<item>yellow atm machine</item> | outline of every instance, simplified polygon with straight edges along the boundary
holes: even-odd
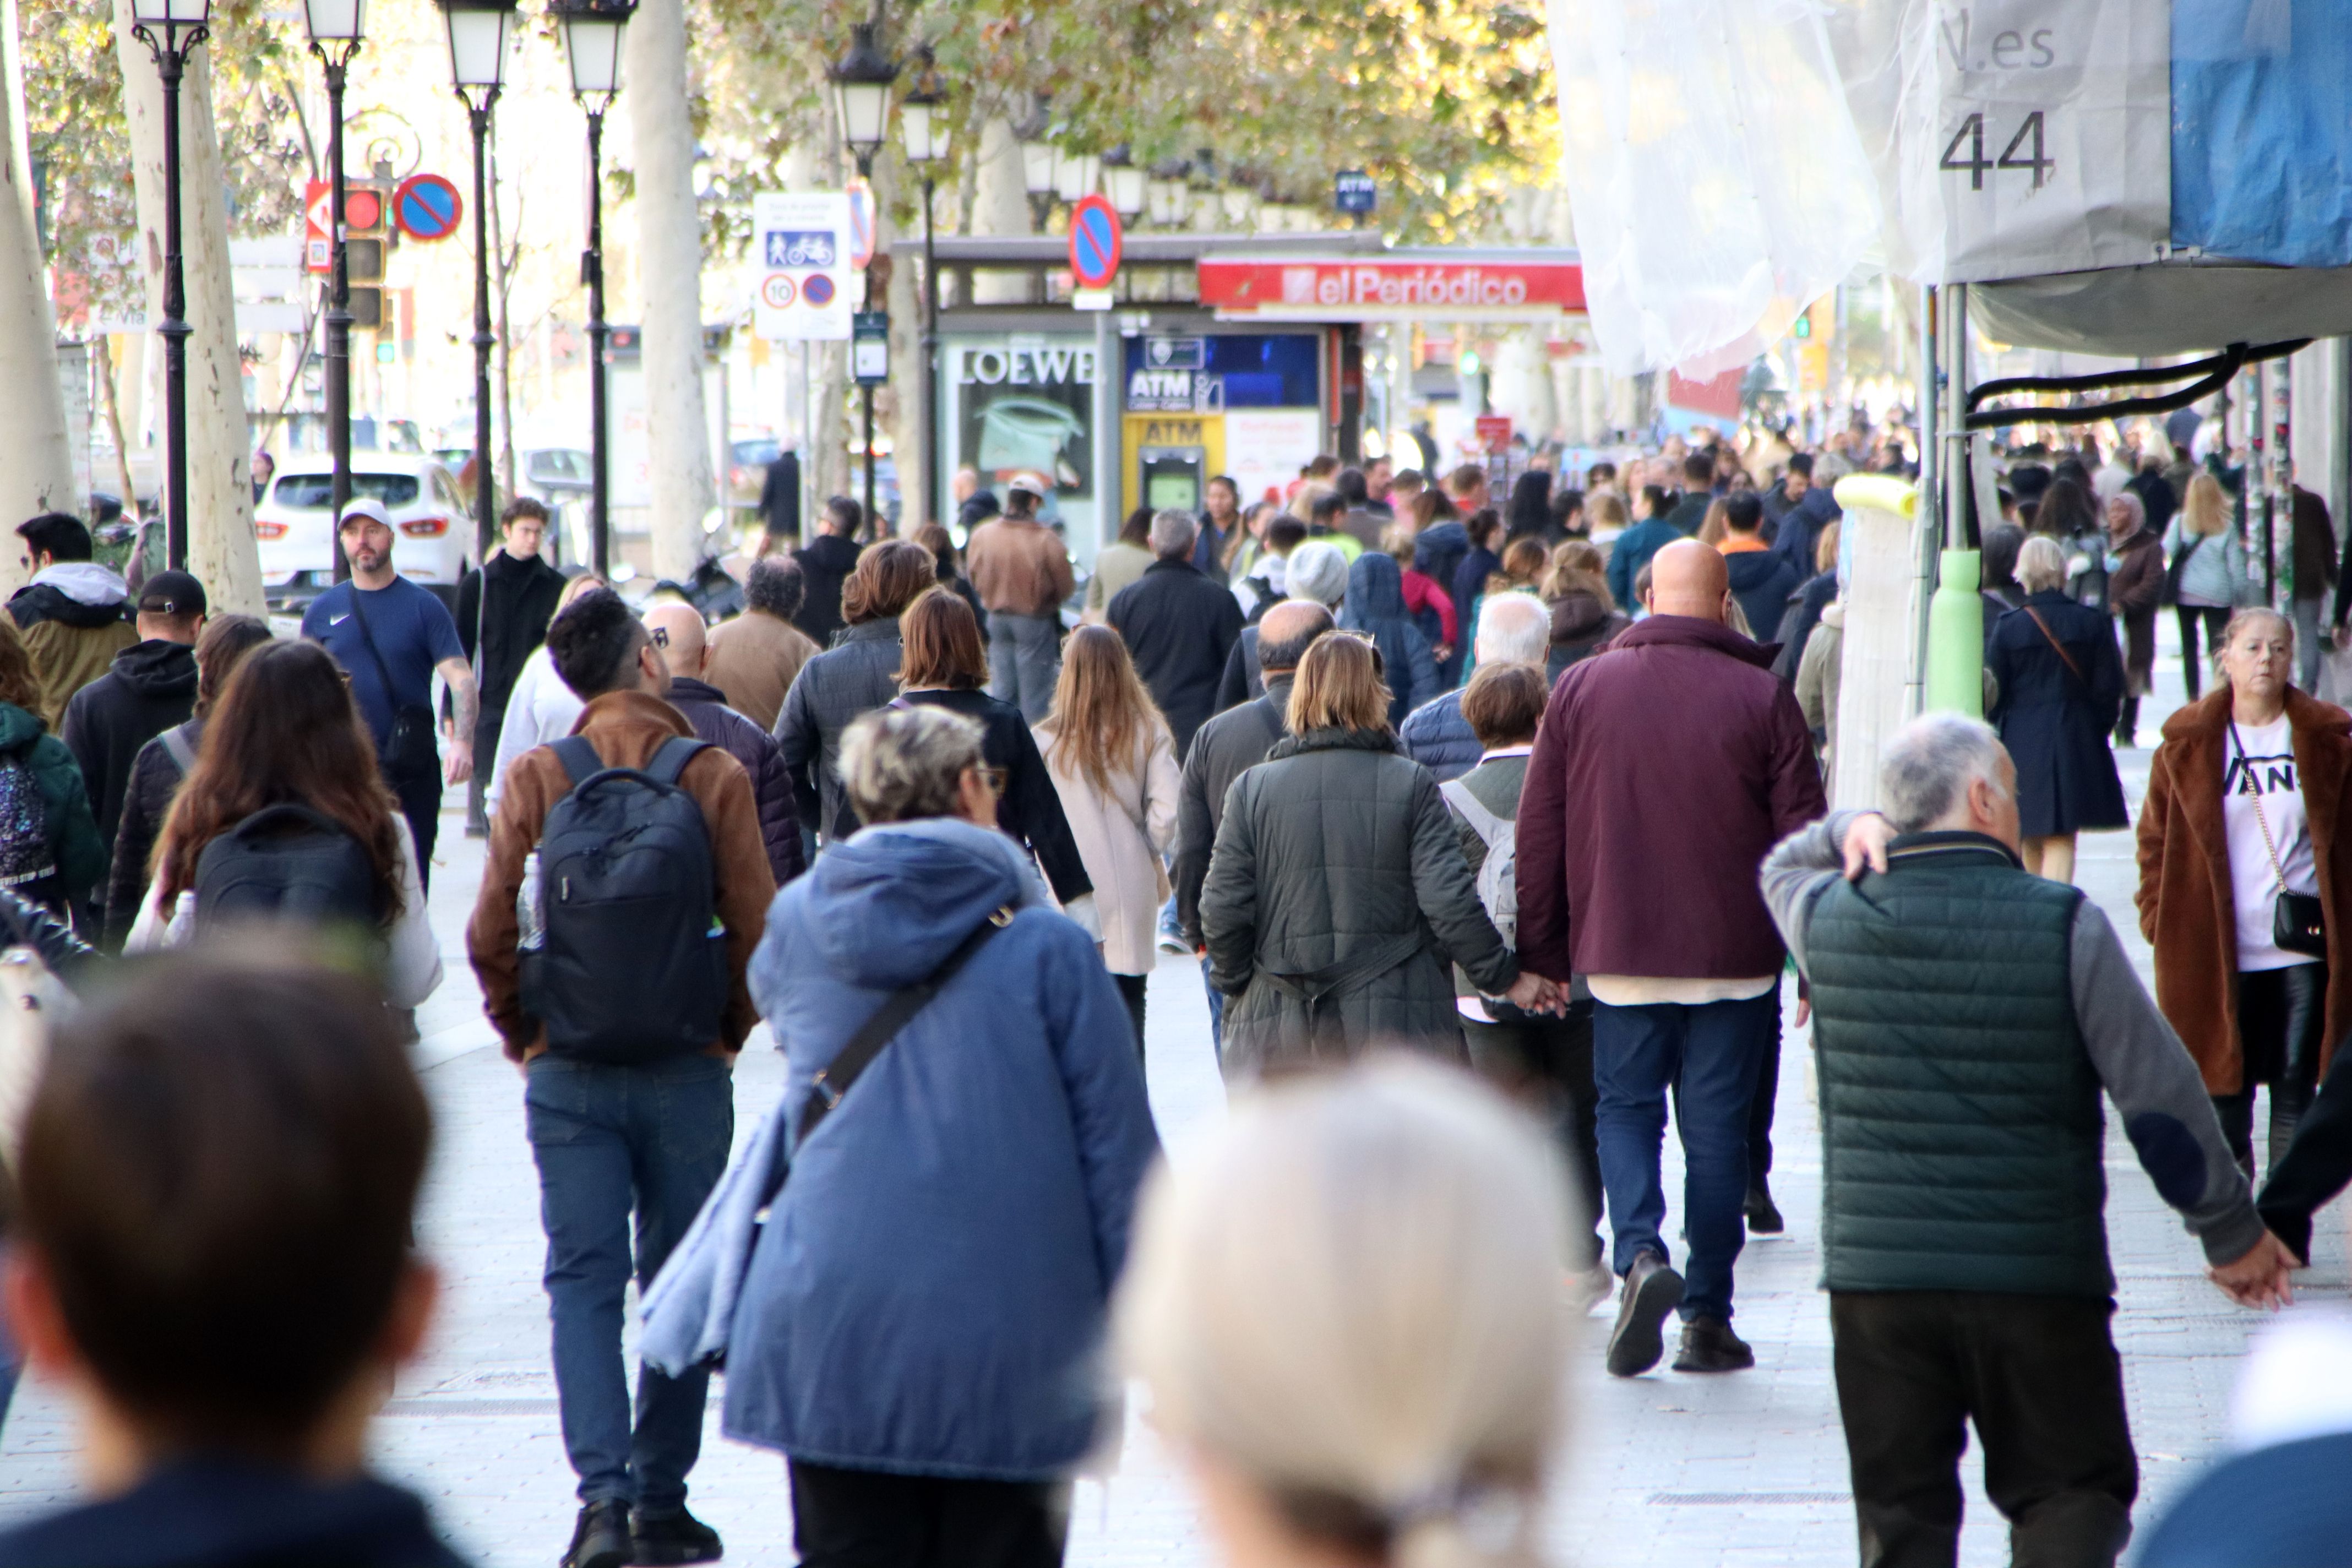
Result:
[[[1312,330],[1279,333],[1221,333],[1192,336],[1139,336],[1125,340],[1122,436],[1127,466],[1123,488],[1125,507],[1203,509],[1208,479],[1221,475],[1234,478],[1244,505],[1282,490],[1318,452],[1324,437],[1319,338]]]

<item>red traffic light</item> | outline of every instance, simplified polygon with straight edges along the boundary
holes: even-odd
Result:
[[[348,230],[354,232],[372,231],[381,227],[383,218],[383,198],[379,193],[372,189],[347,185],[345,196],[345,224]]]

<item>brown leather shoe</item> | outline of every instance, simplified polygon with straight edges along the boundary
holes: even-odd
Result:
[[[1604,1364],[1611,1374],[1622,1377],[1636,1376],[1654,1368],[1663,1355],[1662,1324],[1683,1299],[1684,1280],[1658,1253],[1644,1250],[1637,1255],[1625,1278],[1617,1319],[1609,1340]]]
[[[1726,1321],[1704,1316],[1693,1318],[1684,1325],[1679,1351],[1672,1367],[1677,1372],[1715,1373],[1752,1368],[1755,1363],[1752,1348],[1735,1334]]]

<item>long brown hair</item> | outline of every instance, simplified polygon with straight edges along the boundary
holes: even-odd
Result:
[[[935,589],[919,595],[898,617],[903,665],[896,676],[904,689],[976,689],[986,684],[989,675],[985,647],[975,616],[965,600],[954,593]]]
[[[237,665],[253,649],[274,639],[267,623],[250,615],[228,614],[208,620],[194,648],[199,674],[194,717],[207,718]]]
[[[165,909],[193,884],[198,858],[213,840],[257,811],[283,803],[309,806],[345,826],[367,850],[376,876],[379,915],[387,922],[402,912],[401,858],[394,798],[382,780],[373,743],[335,662],[323,647],[308,641],[275,641],[249,652],[239,663],[208,720],[194,765],[175,797],[153,851],[153,872]]]
[[[28,650],[12,617],[0,615],[0,701],[12,704],[38,718],[43,712],[43,698],[40,681],[33,669]]]
[[[1617,608],[1606,580],[1603,559],[1597,548],[1586,541],[1572,539],[1562,542],[1552,552],[1549,572],[1542,588],[1542,596],[1548,601],[1556,600],[1571,592],[1580,591],[1594,595],[1607,610],[1613,611]]]
[[[1047,737],[1045,753],[1066,772],[1082,777],[1097,791],[1109,792],[1113,774],[1139,766],[1156,731],[1166,731],[1166,722],[1137,672],[1122,637],[1108,625],[1080,626],[1068,639],[1050,714],[1038,727]]]

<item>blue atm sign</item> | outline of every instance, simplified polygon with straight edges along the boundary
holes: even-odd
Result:
[[[1371,214],[1377,207],[1377,184],[1371,176],[1360,171],[1343,171],[1337,174],[1335,180],[1335,207],[1341,213],[1359,215]]]

